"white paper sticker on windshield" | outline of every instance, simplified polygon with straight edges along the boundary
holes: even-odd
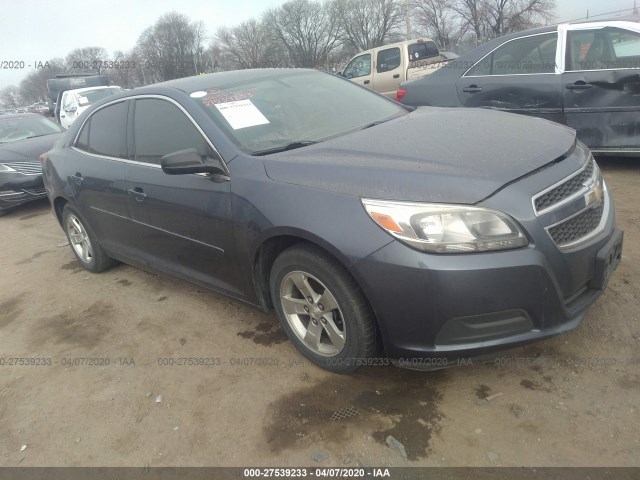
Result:
[[[195,91],[190,94],[190,97],[195,98],[201,98],[206,96],[208,92],[204,91]]]
[[[80,96],[79,98],[78,96],[78,102],[81,104],[85,104],[89,103],[89,102],[88,98],[84,96]]]
[[[249,99],[243,100],[217,104],[215,106],[224,117],[234,130],[271,123],[267,119]]]

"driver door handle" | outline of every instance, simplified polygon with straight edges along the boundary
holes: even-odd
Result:
[[[81,173],[77,172],[73,175],[70,177],[75,184],[79,186],[80,185],[82,184],[83,180]]]
[[[396,74],[392,76],[394,77],[392,78],[396,79],[400,77],[400,75],[398,74]]]
[[[583,81],[576,81],[575,83],[566,85],[565,88],[571,90],[584,90],[592,88],[593,85],[587,83]]]
[[[146,198],[147,196],[140,187],[136,187],[133,189],[129,189],[127,190],[128,194],[132,196],[135,200],[139,202],[143,202]]]
[[[470,86],[463,88],[463,92],[472,93],[476,93],[482,91],[482,88],[477,86],[478,85],[470,85]]]
[[[370,80],[364,80],[363,84],[367,85],[368,84],[370,83]]]

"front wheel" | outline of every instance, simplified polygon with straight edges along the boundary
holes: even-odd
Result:
[[[327,253],[310,245],[292,246],[284,251],[275,261],[271,271],[270,281],[272,300],[281,323],[289,338],[303,355],[316,364],[335,373],[348,373],[354,371],[376,352],[377,334],[374,317],[367,300],[349,273]]]
[[[63,212],[63,225],[70,245],[77,259],[84,268],[95,273],[99,273],[106,270],[115,264],[114,260],[109,258],[97,241],[94,235],[90,232],[77,212],[71,206],[65,205]]]

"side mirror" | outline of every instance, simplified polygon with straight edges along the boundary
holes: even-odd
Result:
[[[161,158],[161,167],[164,173],[171,175],[192,174],[198,173],[217,174],[227,175],[218,161],[201,157],[195,148],[191,148],[174,152],[166,155]]]

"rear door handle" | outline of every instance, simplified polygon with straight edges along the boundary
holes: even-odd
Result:
[[[127,191],[129,195],[133,196],[135,200],[139,202],[143,202],[145,200],[147,196],[140,187],[136,187],[133,189],[128,189]]]
[[[479,92],[483,90],[482,88],[477,86],[478,85],[470,85],[470,86],[463,88],[463,92],[471,93],[475,93]]]
[[[366,85],[370,83],[370,80],[364,80],[363,84],[364,83]]]
[[[72,180],[76,185],[81,185],[83,181],[83,179],[81,173],[77,172],[74,175],[70,177]]]
[[[400,77],[400,75],[398,74],[396,74],[392,76],[394,77],[392,78],[396,79]]]
[[[565,85],[565,88],[571,90],[584,90],[592,88],[593,85],[587,83],[583,81],[578,81],[574,83]]]

